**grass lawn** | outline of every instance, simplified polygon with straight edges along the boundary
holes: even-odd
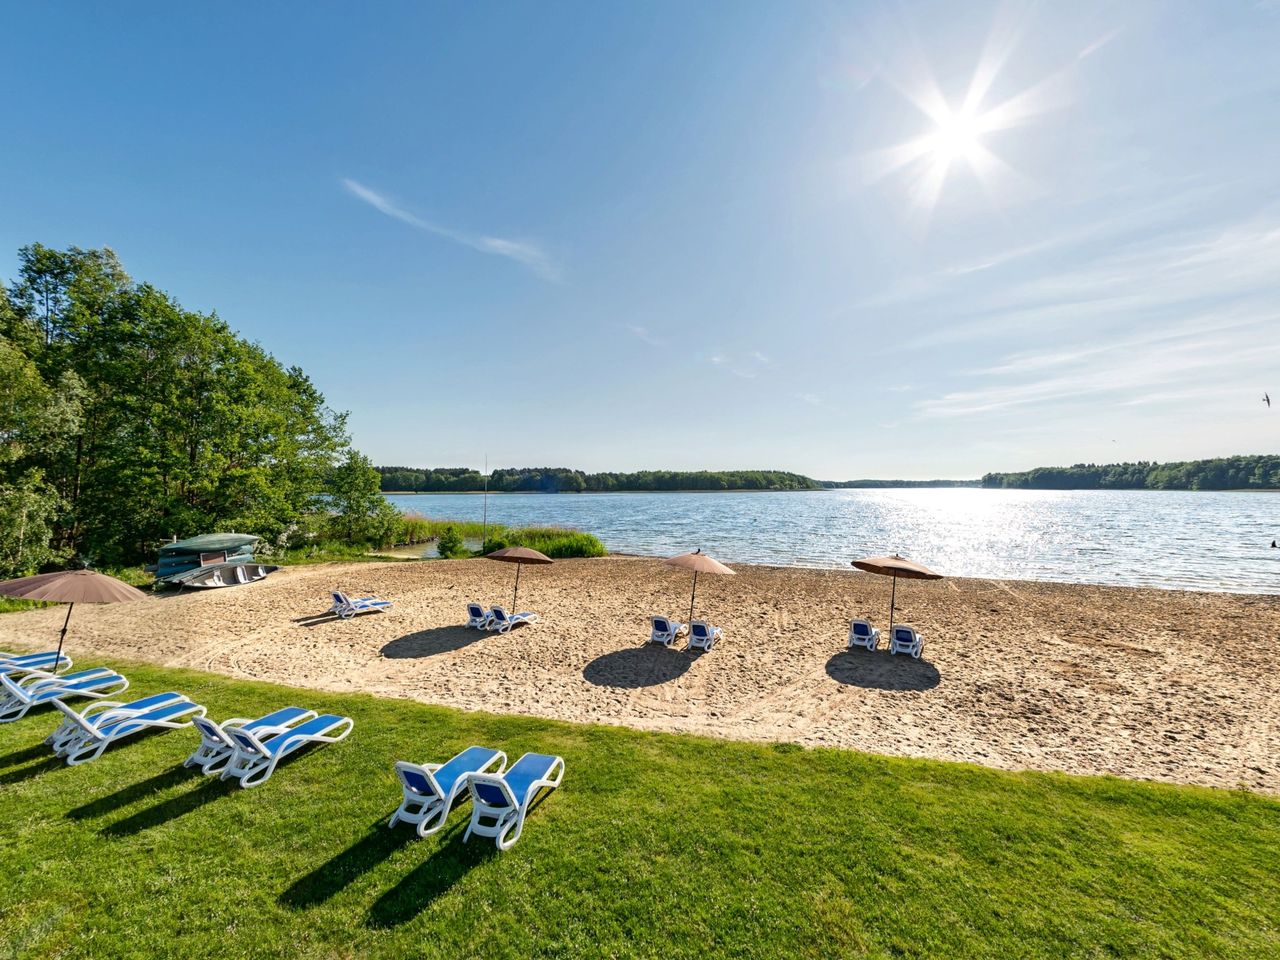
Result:
[[[1280,803],[1251,794],[1045,774],[1009,774],[959,764],[891,759],[838,750],[808,750],[461,712],[366,696],[321,694],[191,672],[124,666],[135,696],[174,688],[209,706],[211,716],[256,715],[289,703],[351,715],[357,724],[348,741],[295,755],[262,787],[244,791],[179,767],[198,739],[190,729],[119,745],[88,766],[68,768],[51,759],[40,744],[56,723],[48,710],[0,728],[0,956],[109,957],[518,957],[1247,957],[1280,956]],[[471,743],[564,755],[565,784],[536,808],[514,850],[498,855],[489,841],[460,842],[468,808],[455,811],[445,832],[426,840],[384,825],[400,798],[390,767],[396,758],[440,762]]]

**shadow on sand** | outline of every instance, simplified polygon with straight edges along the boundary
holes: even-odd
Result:
[[[831,657],[826,664],[826,672],[834,680],[842,684],[883,690],[924,691],[936,687],[940,682],[940,673],[932,663],[926,660],[918,660],[905,655],[891,656],[886,650],[845,650]]]
[[[675,679],[687,672],[694,660],[686,651],[669,649],[657,644],[647,644],[640,647],[629,648],[604,654],[587,664],[583,671],[584,678],[594,685],[606,687],[633,689],[661,684]]]
[[[331,610],[325,612],[294,618],[291,622],[307,627],[312,627],[330,623],[339,622],[343,619]],[[359,611],[347,620],[383,613],[378,609]]]
[[[381,650],[382,656],[393,659],[413,659],[427,657],[458,650],[467,646],[487,636],[486,632],[459,625],[453,625],[423,630],[391,640]]]

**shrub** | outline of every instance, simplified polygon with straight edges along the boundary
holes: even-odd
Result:
[[[465,549],[463,538],[455,526],[450,525],[444,528],[437,541],[437,552],[442,559],[451,559],[468,556],[470,552]]]

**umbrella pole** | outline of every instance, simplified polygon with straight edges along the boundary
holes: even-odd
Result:
[[[56,673],[58,672],[61,656],[70,618],[74,603],[69,603],[66,616],[60,635],[59,643],[52,670],[51,672]]]
[[[522,563],[517,563],[517,573],[515,581],[515,586],[513,591],[512,616],[518,612],[516,602],[517,604],[518,589],[520,574]]]
[[[889,627],[891,635],[894,625],[894,613],[896,606],[896,575],[892,579],[890,615],[890,623]]]
[[[693,581],[691,597],[691,601],[689,617],[690,623],[692,623],[694,611],[694,603],[696,596],[696,588],[698,572],[695,569],[693,577]]]

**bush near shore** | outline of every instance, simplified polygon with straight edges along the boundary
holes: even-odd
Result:
[[[1280,955],[1280,838],[1277,800],[1249,793],[1093,777],[1005,772],[963,764],[881,757],[844,750],[748,743],[457,710],[365,695],[321,693],[188,671],[113,663],[133,682],[129,697],[178,689],[208,707],[210,717],[258,716],[290,702],[355,718],[350,739],[289,758],[265,785],[248,791],[179,766],[199,738],[187,729],[117,745],[92,764],[68,769],[41,743],[57,721],[47,708],[6,727],[0,747],[0,821],[5,822],[5,869],[0,875],[0,952],[17,956],[100,957],[628,957],[768,958],[887,957],[1259,957]],[[441,834],[419,840],[411,828],[385,826],[402,795],[391,770],[396,759],[440,763],[471,744],[564,756],[564,784],[535,807],[515,848],[499,855],[489,841],[461,842],[470,807],[455,810]]]

